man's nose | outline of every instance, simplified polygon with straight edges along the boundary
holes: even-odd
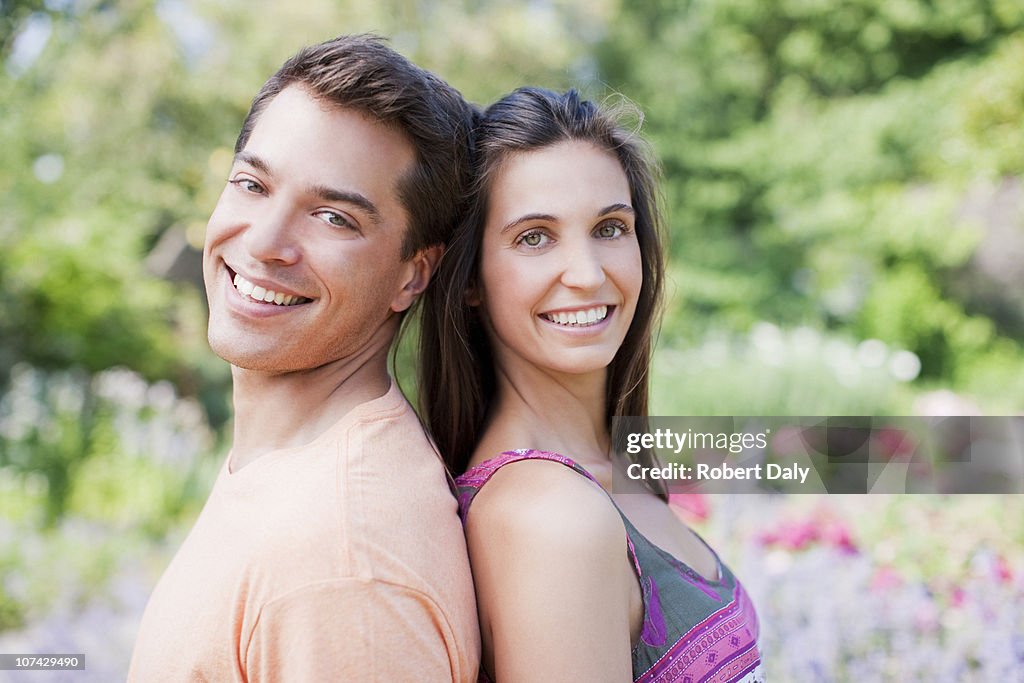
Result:
[[[250,255],[256,260],[262,262],[274,262],[282,264],[290,264],[298,261],[300,253],[294,218],[286,207],[271,209],[253,217],[246,228],[243,238],[243,242]]]

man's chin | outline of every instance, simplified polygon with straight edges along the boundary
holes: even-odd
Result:
[[[210,334],[209,341],[211,350],[218,356],[235,368],[274,375],[279,374],[284,374],[304,369],[301,360],[293,354],[277,350],[257,349],[248,349],[237,343],[219,339]]]

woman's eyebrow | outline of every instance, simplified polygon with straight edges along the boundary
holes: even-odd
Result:
[[[535,213],[529,213],[515,219],[510,222],[501,228],[500,235],[523,223],[536,220],[551,222],[557,222],[557,217],[551,214]],[[635,211],[631,205],[623,203],[615,203],[600,210],[596,215],[599,217],[618,212],[627,213],[631,215],[635,215]]]
[[[552,222],[556,222],[558,218],[550,214],[534,213],[530,213],[515,219],[502,227],[500,233],[503,234],[509,230],[525,222],[537,220]]]
[[[617,212],[622,212],[634,215],[637,213],[631,205],[622,203],[616,203],[602,209],[597,215],[602,216]]]

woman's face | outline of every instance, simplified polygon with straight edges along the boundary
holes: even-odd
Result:
[[[614,358],[631,324],[642,282],[642,266],[628,181],[616,157],[588,142],[568,141],[535,151],[513,154],[502,161],[492,182],[482,244],[479,301],[485,315],[498,364],[505,368],[520,361],[544,370],[568,374],[603,372]]]

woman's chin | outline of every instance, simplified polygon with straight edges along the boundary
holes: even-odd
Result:
[[[548,359],[548,363],[537,363],[538,366],[551,372],[564,375],[583,376],[606,373],[614,357],[615,353],[599,352],[593,349],[572,349],[560,354],[556,357]]]

